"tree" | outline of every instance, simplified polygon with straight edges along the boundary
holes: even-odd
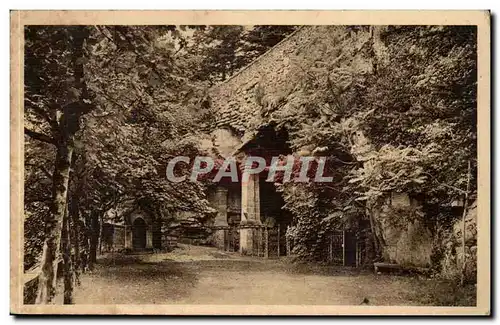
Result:
[[[55,273],[57,269],[57,256],[60,244],[62,223],[66,208],[66,201],[72,155],[74,148],[74,137],[79,128],[80,118],[92,108],[88,92],[84,80],[84,67],[85,55],[84,44],[89,32],[87,28],[78,26],[64,29],[52,27],[41,28],[33,27],[26,27],[26,65],[25,104],[29,118],[31,112],[44,120],[45,129],[50,131],[50,135],[25,128],[25,133],[34,139],[55,145],[56,153],[52,178],[52,200],[49,213],[47,213],[44,221],[45,233],[37,298],[37,303],[47,303],[51,301],[55,293]]]
[[[242,50],[244,53],[245,59],[245,63],[249,63],[272,48],[286,37],[297,29],[297,26],[289,25],[256,25],[244,32],[242,36]]]
[[[120,202],[131,198],[137,202],[143,202],[146,197],[154,207],[169,202],[172,207],[196,208],[203,213],[208,207],[201,185],[195,184],[174,187],[164,183],[164,167],[171,152],[181,149],[195,153],[197,149],[192,145],[198,124],[207,114],[200,114],[199,104],[204,97],[203,85],[196,85],[183,76],[182,64],[174,64],[175,47],[168,35],[176,30],[173,26],[33,27],[26,30],[26,127],[25,132],[30,139],[26,155],[30,165],[27,181],[27,207],[36,217],[29,216],[30,223],[44,215],[44,231],[35,235],[43,241],[42,266],[39,281],[37,303],[49,303],[54,297],[59,248],[62,238],[65,284],[65,303],[71,303],[72,273],[88,266],[95,262],[103,216]],[[34,181],[49,177],[54,192],[49,196]],[[54,163],[53,174],[45,168],[44,160]],[[35,250],[29,258],[36,259],[38,245],[35,241]],[[72,245],[75,253],[74,268],[71,264]],[[181,138],[192,139],[180,146]],[[50,210],[43,208],[46,201]],[[34,157],[35,152],[44,153]],[[27,223],[29,231],[34,229]],[[54,153],[48,148],[54,146]]]
[[[191,60],[198,65],[196,72],[195,77],[201,80],[206,80],[213,84],[225,80],[278,43],[297,28],[294,26],[267,25],[247,26],[241,26],[209,26],[205,28],[196,30],[187,47],[187,53]]]
[[[243,31],[243,26],[210,26],[204,30],[198,30],[194,32],[192,43],[188,50],[190,55],[194,55],[199,57],[200,62],[198,67],[197,76],[200,80],[208,80],[212,83],[223,81],[244,64],[241,53],[238,52]]]

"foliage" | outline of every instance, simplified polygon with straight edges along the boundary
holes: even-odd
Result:
[[[385,144],[409,147],[421,150],[433,143],[437,154],[430,165],[425,166],[428,174],[433,175],[428,187],[422,191],[434,197],[447,196],[450,200],[461,196],[466,184],[467,165],[470,160],[475,171],[477,158],[476,101],[477,88],[476,43],[476,32],[474,27],[456,26],[458,27],[423,27],[415,28],[395,27],[389,28],[383,36],[386,43],[389,61],[381,66],[367,95],[367,100],[373,105],[374,113],[364,122],[366,134],[377,148]]]
[[[96,213],[101,216],[121,202],[130,199],[153,210],[193,209],[203,214],[208,208],[204,195],[202,184],[187,183],[174,187],[164,180],[165,166],[169,158],[183,150],[183,154],[196,155],[199,149],[194,145],[198,125],[207,115],[202,113],[199,103],[204,97],[204,85],[187,80],[182,73],[182,64],[173,59],[176,39],[174,26],[97,26],[89,29],[89,35],[85,42],[85,84],[93,109],[76,121],[75,153],[70,183],[70,197],[76,197],[82,224],[88,229],[82,229],[84,237],[89,230],[88,217]],[[30,128],[26,150],[26,244],[27,248],[26,267],[32,266],[37,258],[43,237],[42,228],[33,223],[47,213],[52,195],[50,188],[54,151],[52,146],[57,138],[58,111],[78,96],[78,90],[73,85],[71,63],[72,55],[70,27],[33,27],[26,31],[26,126]],[[175,36],[167,37],[170,32]]]
[[[287,36],[296,30],[298,26],[288,25],[257,25],[244,31],[242,35],[241,47],[245,54],[243,59],[248,63],[252,61],[264,53],[277,44]]]
[[[207,104],[207,87],[225,80],[294,31],[295,26],[168,26],[28,26],[25,31],[25,238],[25,269],[36,264],[44,239],[44,224],[51,212],[57,148],[60,144],[61,129],[69,129],[74,136],[74,155],[71,169],[68,208],[75,203],[77,216],[71,225],[81,233],[81,245],[87,245],[89,232],[98,232],[88,221],[92,218],[104,218],[107,212],[126,201],[159,219],[169,223],[175,211],[194,211],[201,217],[212,213],[204,194],[206,184],[187,182],[175,184],[165,181],[165,167],[170,158],[180,154],[192,157],[203,153],[198,144],[205,125],[209,126],[214,116]],[[372,27],[349,26],[350,37],[345,39],[339,31],[328,34],[308,54],[291,60],[291,69],[300,75],[289,93],[274,101],[265,101],[264,89],[258,88],[257,100],[262,107],[264,123],[287,131],[290,148],[300,155],[329,156],[328,172],[335,177],[331,183],[276,183],[285,201],[285,208],[294,214],[294,224],[287,235],[295,242],[294,248],[301,257],[316,260],[324,258],[321,248],[332,230],[343,227],[354,228],[365,219],[366,202],[375,202],[389,192],[406,192],[424,196],[428,202],[437,206],[461,198],[465,191],[468,161],[472,164],[472,193],[476,192],[477,149],[476,110],[477,81],[476,34],[474,27],[464,26],[385,26],[380,34],[373,33]],[[432,216],[426,215],[437,223],[444,215]],[[83,39],[83,53],[77,48]]]
[[[59,118],[67,105],[83,99],[90,109],[75,115],[72,132],[76,134],[74,142],[75,152],[71,175],[69,196],[76,208],[75,227],[80,224],[82,250],[87,250],[89,232],[96,232],[89,219],[106,216],[106,212],[126,201],[159,219],[169,223],[176,210],[195,211],[201,217],[213,212],[206,201],[204,183],[184,182],[176,185],[165,181],[165,169],[169,158],[180,154],[192,157],[200,153],[199,144],[200,130],[214,118],[205,102],[208,83],[223,79],[283,38],[292,29],[264,26],[246,29],[240,26],[100,26],[85,27],[31,26],[26,28],[25,79],[26,172],[25,208],[26,268],[33,266],[39,256],[44,236],[43,227],[38,227],[49,213],[52,197],[51,189],[55,150],[59,135]],[[75,38],[85,30],[84,52],[80,59],[75,59]],[[75,61],[83,68],[83,80],[75,80]],[[245,44],[254,56],[246,56],[243,49],[244,35],[249,37]]]
[[[186,155],[194,155],[198,152],[193,140],[179,143],[179,139],[186,138],[196,134],[198,126],[204,116],[198,108],[199,101],[204,95],[203,87],[186,79],[183,75],[182,65],[173,58],[175,47],[171,42],[167,42],[164,33],[171,31],[160,28],[148,29],[133,27],[101,27],[98,32],[105,35],[93,48],[95,60],[91,61],[89,67],[92,78],[89,82],[96,94],[98,104],[104,112],[108,106],[114,109],[118,114],[92,116],[88,121],[90,126],[105,125],[105,128],[88,127],[83,137],[87,154],[100,172],[95,182],[104,182],[103,189],[109,190],[115,188],[122,198],[133,197],[138,202],[148,202],[147,207],[163,206],[167,209],[186,209],[190,207],[204,210],[198,204],[204,198],[203,187],[189,183],[173,185],[165,181],[165,166],[169,158],[183,150]],[[118,42],[109,40],[121,36],[129,40],[129,45],[124,47],[117,46]],[[150,43],[143,40],[150,39]]]
[[[463,196],[466,186],[468,160],[472,162],[474,185],[477,156],[476,141],[476,33],[474,27],[436,27],[432,26],[412,27],[383,27],[380,34],[374,33],[371,27],[351,28],[356,37],[343,38],[333,31],[317,42],[325,45],[312,48],[306,57],[299,57],[294,60],[295,68],[303,73],[294,90],[284,99],[282,104],[271,108],[265,106],[267,121],[287,130],[290,137],[290,147],[306,155],[320,152],[338,163],[335,170],[340,180],[327,185],[330,189],[323,204],[317,196],[325,192],[325,186],[311,186],[309,198],[285,194],[286,207],[296,216],[294,237],[299,243],[297,250],[307,258],[322,239],[320,235],[328,225],[319,221],[326,205],[328,211],[343,211],[337,207],[353,207],[353,199],[371,204],[390,192],[405,192],[425,197],[428,204],[447,204]],[[290,183],[288,191],[295,192],[291,188],[301,188],[305,185]],[[365,217],[361,208],[355,214],[360,221]],[[475,184],[471,189],[472,194],[476,191]],[[426,216],[435,220],[436,216]]]
[[[195,31],[193,38],[193,46],[189,48],[190,53],[200,57],[200,63],[197,75],[201,80],[211,80],[212,82],[223,81],[239,68],[244,65],[244,57],[242,53],[238,53],[239,43],[244,29],[243,26],[209,26],[207,29]]]
[[[405,147],[395,148],[390,145],[385,145],[378,150],[369,152],[367,157],[362,157],[365,161],[361,168],[353,170],[350,176],[353,177],[348,181],[365,191],[361,192],[356,192],[361,195],[356,200],[366,200],[375,201],[387,193],[394,192],[419,193],[428,181],[428,177],[424,171],[424,167],[430,164],[438,155],[435,150],[435,146],[432,143],[421,151],[410,147]]]
[[[25,28],[25,85],[24,94],[26,143],[25,148],[25,246],[27,253],[25,257],[25,268],[29,268],[37,263],[43,243],[47,225],[54,208],[54,195],[51,190],[56,176],[55,159],[57,146],[61,143],[63,128],[69,132],[76,132],[79,126],[77,116],[83,113],[84,106],[72,105],[81,99],[88,100],[87,94],[82,92],[76,77],[80,74],[75,64],[80,49],[78,45],[81,41],[81,37],[85,34],[85,28],[74,26],[64,29],[51,26],[39,27],[31,26]],[[65,119],[60,118],[65,115]]]
[[[206,80],[213,84],[225,80],[231,76],[241,68],[245,66],[271,48],[296,29],[296,26],[273,26],[269,25],[243,26],[236,25],[224,26],[213,25],[206,28],[195,30],[191,41],[186,47],[187,55],[192,64],[196,64],[194,76],[200,80]]]

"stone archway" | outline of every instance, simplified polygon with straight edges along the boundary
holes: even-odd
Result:
[[[147,240],[147,227],[146,223],[143,218],[138,218],[134,219],[132,226],[132,245],[134,250],[142,250],[146,248]]]

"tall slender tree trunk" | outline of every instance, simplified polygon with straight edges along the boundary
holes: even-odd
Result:
[[[103,239],[103,215],[101,215],[99,219],[99,230],[98,247],[99,255],[103,254],[102,253],[103,245],[102,241]]]
[[[73,304],[73,267],[71,257],[70,217],[67,208],[65,215],[63,219],[62,234],[62,250],[64,266],[64,304]]]
[[[84,251],[82,261],[82,267],[84,271],[93,268],[93,266],[90,259],[91,243],[91,219],[90,215],[87,214],[85,217],[85,228],[83,234],[84,232],[84,246],[85,244]]]
[[[50,212],[45,219],[45,236],[41,264],[41,269],[38,280],[38,286],[36,304],[46,304],[51,303],[55,295],[56,279],[58,260],[58,253],[60,248],[62,224],[66,208],[68,186],[71,162],[73,151],[73,145],[70,139],[64,137],[60,142],[57,151],[53,176],[53,185],[52,189],[53,200]]]
[[[72,245],[74,249],[74,258],[73,263],[74,279],[76,284],[79,285],[79,279],[80,271],[82,263],[81,264],[80,245],[80,222],[79,213],[78,194],[72,194],[70,202],[69,214],[71,218],[72,225],[71,229],[73,235],[71,237],[72,241]]]
[[[45,217],[44,242],[40,273],[38,279],[38,283],[36,303],[41,304],[51,303],[55,295],[58,255],[61,242],[61,234],[63,219],[66,212],[68,188],[74,144],[74,136],[79,128],[80,117],[91,110],[92,106],[83,100],[89,100],[87,88],[84,79],[84,59],[85,55],[84,44],[89,35],[89,29],[85,26],[76,26],[67,29],[71,33],[69,49],[72,53],[72,59],[74,79],[71,86],[80,91],[78,100],[63,107],[58,123],[59,129],[55,137],[57,150],[53,175],[51,212]]]
[[[468,164],[467,182],[466,191],[464,197],[464,208],[462,218],[462,261],[461,275],[460,284],[463,286],[465,282],[466,270],[467,265],[466,252],[466,218],[468,210],[468,198],[470,189],[471,167],[471,163],[469,159]]]
[[[99,235],[100,229],[99,216],[98,212],[93,211],[91,215],[91,226],[90,241],[89,268],[92,269],[97,260],[97,252],[99,241]]]

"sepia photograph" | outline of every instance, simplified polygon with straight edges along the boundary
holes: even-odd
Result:
[[[488,315],[490,311],[490,120],[490,28],[488,11],[322,12],[233,12],[11,11],[11,314],[101,314],[332,315],[441,314]]]

